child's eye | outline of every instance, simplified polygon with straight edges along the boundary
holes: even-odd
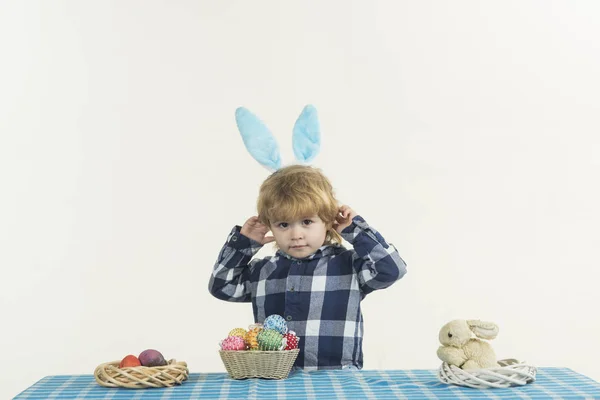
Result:
[[[309,219],[305,219],[304,221],[303,219],[303,224],[308,225],[309,225],[313,223],[313,221]]]
[[[286,222],[282,222],[278,224],[278,227],[282,228],[286,228],[288,225],[288,223]]]

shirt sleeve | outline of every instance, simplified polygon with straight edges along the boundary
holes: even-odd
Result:
[[[229,234],[225,243],[220,252],[209,281],[208,289],[213,296],[222,300],[234,302],[251,302],[251,272],[260,260],[251,258],[262,248],[262,244],[251,239],[240,233],[241,227],[236,225]]]
[[[352,257],[353,267],[357,274],[360,289],[365,295],[375,290],[386,288],[390,286],[406,274],[406,264],[399,254],[397,250],[391,243],[387,243],[380,233],[376,231],[373,227],[369,226],[361,216],[355,216],[350,226],[346,227],[340,234],[347,241],[353,245],[354,249],[354,253]]]

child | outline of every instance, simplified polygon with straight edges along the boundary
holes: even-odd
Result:
[[[363,319],[360,306],[361,300],[372,291],[389,287],[406,273],[406,265],[395,248],[348,206],[338,207],[330,182],[318,169],[309,166],[293,165],[278,170],[268,177],[261,186],[257,203],[258,215],[248,219],[242,227],[234,227],[220,253],[209,283],[211,295],[223,300],[235,302],[252,302],[255,322],[262,323],[267,316],[274,314],[282,315],[287,321],[289,329],[295,331],[299,338],[300,351],[295,365],[306,370],[323,369],[361,369],[363,365],[362,341],[363,335]],[[278,249],[275,255],[261,259],[251,259],[264,244],[274,241]],[[348,250],[341,245],[342,237],[354,246],[354,250]],[[265,236],[270,230],[273,236]]]

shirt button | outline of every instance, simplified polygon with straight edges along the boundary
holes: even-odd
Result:
[[[292,316],[288,315],[286,319],[288,320],[286,321],[291,321],[292,320]]]
[[[291,287],[290,290],[292,292],[294,292],[295,289],[293,288],[295,287]]]
[[[233,236],[231,240],[235,242],[236,240],[237,242],[237,236]]]
[[[295,263],[299,265],[303,263],[301,261],[297,261],[297,262]]]

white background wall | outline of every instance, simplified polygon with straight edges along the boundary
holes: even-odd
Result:
[[[212,266],[230,228],[253,214],[258,186],[269,173],[248,156],[234,124],[234,109],[243,104],[261,116],[278,137],[286,162],[292,162],[291,128],[302,107],[310,102],[319,109],[323,134],[322,152],[316,163],[331,178],[341,201],[352,206],[398,248],[408,264],[408,274],[391,289],[369,295],[363,304],[365,319],[365,369],[436,369],[437,330],[453,318],[478,318],[497,322],[502,330],[493,344],[500,358],[522,358],[537,366],[566,366],[600,381],[596,340],[600,335],[598,280],[600,132],[600,5],[593,1],[306,1],[298,2],[268,1],[1,1],[0,6],[0,216],[1,398],[15,395],[46,375],[91,374],[98,364],[154,347],[168,357],[187,361],[192,372],[224,371],[216,346],[231,328],[252,323],[251,305],[229,304],[209,296],[207,285]]]

